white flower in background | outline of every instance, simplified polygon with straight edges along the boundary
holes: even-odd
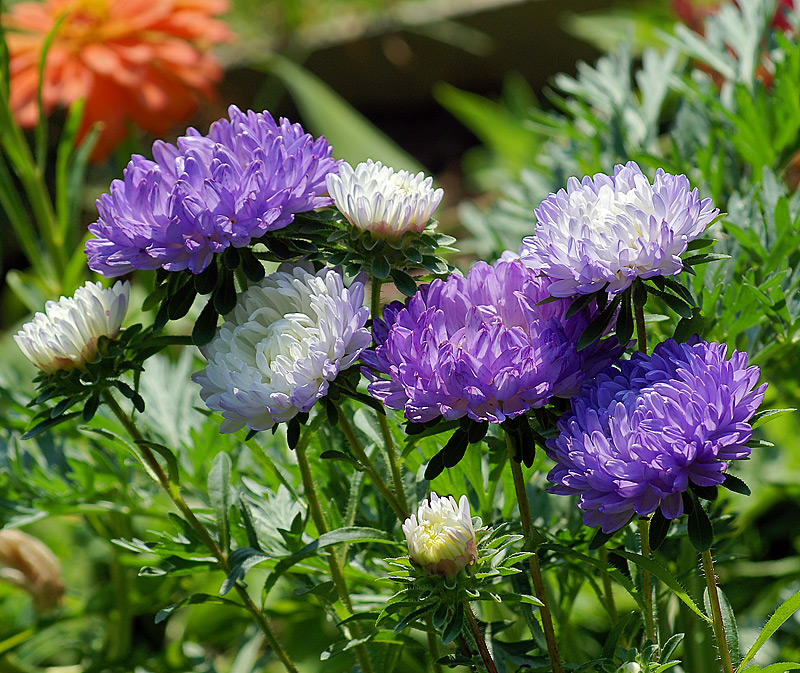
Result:
[[[192,375],[193,380],[201,386],[200,394],[208,407],[223,414],[221,432],[234,432],[245,426],[253,430],[266,430],[312,408],[316,401],[327,394],[328,384],[343,370],[351,366],[372,338],[365,326],[369,310],[363,306],[364,284],[356,281],[346,289],[341,275],[332,269],[324,269],[314,274],[300,266],[282,265],[279,270],[249,288],[237,298],[237,304],[208,346],[201,349],[208,362],[205,369]]]
[[[597,174],[580,180],[571,176],[566,189],[550,194],[535,211],[537,222],[534,236],[525,238],[519,255],[526,265],[555,280],[549,287],[551,295],[559,297],[593,293],[605,287],[609,294],[621,293],[637,278],[676,275],[684,269],[680,255],[686,252],[688,243],[700,236],[719,213],[709,198],[701,200],[684,175],[671,175],[658,168],[652,185],[635,162],[615,166],[613,175]]]
[[[404,170],[397,171],[378,162],[368,160],[353,168],[345,162],[340,165],[338,174],[330,172],[326,177],[327,188],[337,207],[352,225],[362,230],[368,230],[383,238],[398,239],[409,230],[419,233],[423,231],[443,196],[443,189],[432,189],[432,177],[427,177],[421,172],[414,175]]]
[[[128,281],[114,283],[113,287],[105,289],[98,283],[87,282],[83,287],[77,289],[72,297],[62,297],[57,301],[47,301],[44,313],[38,312],[14,337],[18,346],[34,364],[48,374],[61,369],[71,369],[91,360],[97,352],[97,341],[100,336],[115,338],[118,334],[128,306],[130,285]]]
[[[636,662],[627,662],[621,666],[617,669],[616,673],[640,673],[642,669],[640,665]]]
[[[429,499],[423,500],[416,514],[411,514],[402,526],[408,546],[410,558],[413,564],[421,568],[429,575],[454,575],[475,562],[477,551],[476,539],[468,500],[463,494],[457,504],[452,496],[441,498],[433,491]]]

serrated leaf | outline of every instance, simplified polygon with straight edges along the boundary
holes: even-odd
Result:
[[[800,608],[800,591],[786,600],[773,614],[767,622],[754,643],[748,651],[738,668],[737,673],[743,670],[744,666],[749,663],[761,648],[778,629],[785,622]],[[799,664],[796,668],[800,668]]]
[[[747,496],[751,495],[751,490],[743,480],[729,473],[726,476],[724,481],[721,486],[733,492]]]

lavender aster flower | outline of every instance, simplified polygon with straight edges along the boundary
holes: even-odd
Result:
[[[158,141],[153,146],[154,161],[134,154],[121,180],[114,180],[109,193],[97,200],[99,220],[88,228],[94,237],[85,244],[90,268],[106,276],[118,276],[136,269],[164,268],[170,271],[186,269],[198,274],[208,266],[214,254],[230,246],[242,247],[266,233],[284,227],[293,220],[295,214],[331,204],[332,200],[325,195],[325,175],[337,168],[330,145],[321,137],[315,140],[298,125],[282,119],[277,124],[268,113],[242,112],[233,105],[229,109],[230,118],[213,123],[206,137],[191,127],[174,145]]]
[[[668,174],[658,168],[652,185],[633,161],[623,165],[617,165],[612,176],[601,174],[579,180],[573,177],[568,180],[567,189],[548,196],[535,211],[537,222],[534,236],[525,238],[519,254],[526,263],[555,280],[550,287],[551,295],[561,297],[592,293],[605,287],[612,295],[623,291],[637,278],[676,275],[684,268],[680,257],[686,250],[689,242],[699,237],[718,214],[710,199],[699,200],[697,189],[692,190],[685,176]]]
[[[726,345],[693,340],[682,345],[670,339],[656,346],[651,357],[637,352],[630,360],[610,367],[571,400],[571,409],[559,422],[560,435],[547,441],[547,454],[557,463],[547,477],[554,485],[549,492],[579,496],[586,526],[598,526],[607,534],[625,525],[635,514],[647,515],[659,508],[668,520],[683,514],[682,494],[691,484],[708,487],[721,484],[731,461],[748,456],[752,429],[748,422],[763,399],[766,384],[756,387],[760,372],[757,366],[747,366],[747,354],[735,352],[726,360]]]
[[[578,353],[576,342],[593,315],[587,306],[569,320],[564,317],[571,302],[565,299],[537,306],[538,301],[547,298],[550,280],[540,276],[518,261],[501,261],[492,266],[479,261],[465,277],[454,273],[446,281],[438,280],[423,288],[404,305],[396,301],[384,309],[384,320],[374,320],[375,350],[362,352],[362,360],[377,372],[390,375],[387,381],[369,372],[371,394],[392,409],[403,410],[409,420],[422,423],[441,415],[449,420],[467,415],[473,420],[500,423],[532,408],[544,406],[552,396],[568,396],[575,393],[586,376],[592,376],[616,358],[622,350],[614,341],[604,340]]]
[[[299,266],[283,265],[279,270],[249,288],[238,297],[236,306],[209,345],[202,350],[209,364],[191,378],[201,386],[201,396],[209,408],[221,412],[225,419],[221,425],[221,432],[234,432],[245,426],[254,430],[264,430],[310,410],[319,399],[327,394],[329,384],[340,372],[353,364],[370,341],[369,331],[364,327],[369,311],[363,306],[364,284],[357,281],[346,289],[341,275],[332,269],[324,269],[314,274]]]

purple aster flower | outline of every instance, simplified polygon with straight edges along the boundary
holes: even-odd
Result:
[[[684,513],[681,495],[692,483],[705,488],[722,484],[730,461],[748,456],[752,429],[748,422],[762,401],[767,384],[755,387],[761,371],[755,366],[747,367],[747,354],[735,352],[726,360],[726,345],[700,341],[697,337],[682,345],[670,339],[656,346],[651,356],[635,353],[630,360],[611,366],[571,399],[571,408],[558,423],[560,435],[547,441],[547,454],[557,463],[547,477],[556,485],[549,489],[552,493],[580,496],[579,507],[584,510],[584,523],[589,526],[601,526],[604,533],[611,533],[629,522],[634,515],[648,515],[660,507],[665,518],[674,519]]]
[[[136,269],[190,270],[197,274],[208,266],[214,254],[230,246],[243,247],[267,232],[282,228],[291,222],[295,214],[331,204],[332,200],[326,196],[325,176],[339,167],[325,138],[315,140],[298,125],[282,119],[277,124],[268,113],[242,112],[233,105],[229,109],[230,118],[213,123],[206,137],[191,128],[173,145],[158,140],[153,146],[154,161],[135,154],[123,174],[97,202],[99,218],[88,230],[96,237],[86,243],[90,269],[109,277],[118,276]]]
[[[624,291],[637,278],[676,275],[684,268],[680,257],[686,250],[689,242],[699,237],[718,214],[718,209],[712,207],[711,199],[699,200],[697,189],[691,189],[687,178],[682,175],[671,175],[658,168],[652,185],[634,161],[615,167],[613,176],[598,174],[584,177],[580,182],[574,176],[568,180],[567,189],[548,196],[535,211],[537,222],[534,236],[525,238],[519,253],[524,262],[555,280],[550,287],[551,295],[561,297],[592,293],[605,287],[607,292],[614,294]]]
[[[552,396],[572,396],[586,377],[590,377],[617,358],[623,349],[613,340],[603,340],[578,353],[575,344],[594,314],[588,306],[567,320],[564,315],[572,302],[565,300],[536,305],[548,296],[549,279],[541,277],[518,261],[499,261],[493,267],[481,261],[473,266],[466,277],[456,274],[422,288],[405,305],[395,302],[384,309],[384,320],[374,319],[375,350],[362,352],[362,360],[375,371],[389,375],[388,381],[368,371],[370,393],[390,408],[404,411],[410,422],[426,422],[440,415],[447,419],[469,416],[472,420],[498,423],[545,404]]]

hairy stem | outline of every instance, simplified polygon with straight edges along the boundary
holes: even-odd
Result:
[[[305,495],[313,521],[320,535],[329,532],[319,500],[306,450],[307,442],[297,444],[295,449],[302,480]],[[349,615],[353,614],[352,603],[346,581],[334,549],[330,548],[327,553],[327,558],[332,578],[338,594]],[[363,673],[372,673],[373,669],[366,646],[360,643],[355,649],[355,653]],[[355,638],[360,639],[363,635],[357,623],[352,623],[349,628]],[[310,436],[312,432],[307,432],[305,436]]]
[[[536,543],[532,521],[530,515],[530,507],[526,492],[524,478],[522,472],[521,465],[514,460],[514,449],[510,437],[506,434],[508,455],[518,502],[526,549],[533,552],[532,556],[528,559],[530,572],[533,582],[535,595],[542,603],[539,609],[542,621],[542,625],[547,645],[548,653],[553,673],[562,673],[561,661],[546,593],[546,589],[540,567],[538,555],[535,551]]]
[[[476,619],[468,602],[464,602],[464,612],[467,625],[475,642],[487,673],[497,673],[497,669],[488,650],[487,646]]]
[[[408,509],[402,505],[395,494],[382,477],[367,455],[356,434],[343,408],[337,404],[339,415],[338,422],[347,439],[356,458],[364,467],[375,485],[401,521],[405,520],[409,515]]]
[[[178,485],[170,481],[150,449],[146,445],[145,440],[133,422],[122,409],[110,391],[106,390],[103,395],[105,402],[135,442],[145,462],[156,477],[159,483],[189,524],[213,555],[227,576],[229,569],[228,559],[209,531],[196,517],[180,493]],[[241,584],[237,583],[234,586],[246,609],[250,612],[261,629],[269,646],[289,673],[300,673],[278,640],[264,615]]]
[[[713,629],[722,665],[723,673],[733,673],[733,667],[725,633],[715,575],[713,561],[710,550],[706,550],[701,555],[704,574],[709,597],[711,603],[713,620]]]
[[[429,629],[427,633],[428,647],[432,660],[432,664],[434,673],[443,673],[443,667],[438,663],[438,659],[442,656],[439,649],[438,638],[433,625],[432,617],[429,613],[426,618]]]
[[[642,588],[645,607],[645,630],[647,638],[654,643],[658,644],[657,636],[655,627],[652,579],[650,572],[646,570],[642,569]],[[649,518],[645,516],[639,518],[639,528],[642,556],[648,559],[651,557],[649,541]]]
[[[378,413],[378,419],[391,471],[394,490],[399,504],[404,511],[408,511],[408,505],[394,442],[386,416]],[[371,282],[370,313],[373,320],[380,317],[381,291],[383,280],[373,277]]]
[[[611,578],[609,574],[605,572],[602,575],[603,590],[604,598],[608,612],[612,622],[612,626],[617,624],[619,618],[615,603],[612,586]],[[607,563],[608,561],[608,552],[605,547],[601,547],[599,551],[599,556],[600,560]]]

